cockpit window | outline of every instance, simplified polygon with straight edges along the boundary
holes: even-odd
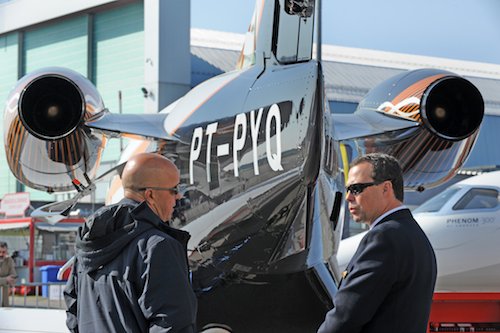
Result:
[[[499,194],[497,190],[493,189],[489,189],[473,188],[466,193],[453,207],[453,210],[479,209],[489,209],[497,207],[499,203]]]
[[[457,193],[461,189],[458,187],[452,187],[429,199],[414,210],[413,213],[438,212],[443,206],[453,195]]]

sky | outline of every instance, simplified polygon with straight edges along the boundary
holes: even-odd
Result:
[[[322,0],[322,38],[324,44],[372,49],[462,60],[500,64],[500,0],[328,0]],[[255,0],[214,0],[207,7],[207,0],[191,0],[191,27],[239,33],[245,33],[251,20]]]

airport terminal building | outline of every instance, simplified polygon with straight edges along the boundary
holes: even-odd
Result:
[[[114,113],[130,113],[157,112],[186,93],[189,89],[214,76],[234,69],[244,41],[244,34],[237,34],[202,30],[190,28],[190,1],[167,2],[158,0],[91,0],[71,1],[55,0],[48,2],[21,0],[0,0],[0,100],[5,101],[11,88],[20,77],[39,68],[51,66],[67,67],[82,74],[91,80],[100,92],[107,108]],[[488,64],[360,49],[323,45],[322,57],[329,104],[332,112],[343,113],[353,112],[362,98],[370,89],[389,77],[407,70],[428,67],[445,69],[464,76],[478,87],[485,100],[486,114],[478,140],[465,167],[469,169],[493,169],[500,166],[500,150],[496,145],[499,141],[500,111],[500,65]],[[32,202],[46,202],[66,198],[66,195],[50,195],[21,186],[10,173],[3,150],[4,139],[2,134],[2,152],[0,156],[0,198],[9,193],[26,191],[30,193]],[[102,171],[116,164],[126,142],[115,139],[108,143],[102,163]],[[107,184],[100,184],[95,195],[88,200],[97,204],[103,204]],[[3,121],[0,128],[3,134]]]

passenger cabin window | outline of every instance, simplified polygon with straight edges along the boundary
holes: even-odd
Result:
[[[475,188],[470,190],[453,206],[453,210],[481,209],[489,209],[497,207],[499,203],[499,194],[497,190],[493,189],[487,189]]]

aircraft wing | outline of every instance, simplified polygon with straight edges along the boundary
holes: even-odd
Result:
[[[419,126],[420,122],[405,119],[397,118],[373,112],[373,114],[366,114],[360,115],[355,113],[353,114],[331,114],[332,134],[335,140],[341,141],[349,139],[364,137],[385,133],[388,131],[392,131],[406,129]]]
[[[167,113],[143,114],[115,114],[108,112],[103,112],[102,116],[95,120],[88,121],[86,124],[87,127],[104,132],[112,136],[119,135],[135,135],[147,138],[155,138],[160,139],[175,140],[175,137],[170,135],[165,131],[164,124],[165,120],[168,115]]]

